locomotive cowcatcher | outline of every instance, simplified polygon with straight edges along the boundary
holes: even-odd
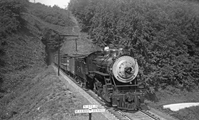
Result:
[[[126,53],[125,53],[123,49],[110,49],[108,48],[102,51],[97,51],[87,55],[73,54],[75,55],[62,55],[61,60],[61,68],[68,74],[73,77],[85,87],[92,90],[102,98],[106,101],[107,104],[112,106],[118,109],[129,110],[138,110],[144,102],[144,91],[143,93],[144,87],[140,83],[137,77],[139,69],[138,65],[137,60],[132,57]],[[56,55],[55,63],[57,63],[57,57]]]

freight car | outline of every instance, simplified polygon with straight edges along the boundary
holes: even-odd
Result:
[[[80,83],[87,88],[92,90],[102,98],[106,101],[106,103],[116,108],[126,110],[138,110],[144,102],[144,91],[143,93],[144,87],[140,83],[136,76],[137,76],[139,68],[138,65],[137,60],[130,56],[121,49],[108,49],[101,51],[97,51],[87,55],[77,55],[79,54],[71,55],[61,55],[61,62],[60,67],[68,74],[76,79]],[[55,58],[55,63],[57,63],[57,55]]]

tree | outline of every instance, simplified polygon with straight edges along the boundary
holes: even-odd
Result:
[[[112,44],[117,47],[126,47],[131,50],[131,54],[137,59],[140,66],[140,79],[145,82],[148,86],[152,86],[157,89],[166,87],[169,85],[182,89],[187,89],[196,87],[198,85],[199,73],[199,66],[196,61],[199,61],[199,21],[199,10],[196,6],[191,3],[189,5],[183,1],[172,1],[162,0],[158,1],[148,0],[149,1],[141,0],[138,1],[134,0],[125,0],[121,1],[117,0],[72,0],[68,7],[79,20],[83,30],[89,33],[94,43],[100,46],[104,46]]]
[[[42,40],[42,42],[45,46],[45,50],[47,54],[46,57],[46,62],[48,65],[51,64],[52,60],[51,62],[52,53],[58,50],[59,48],[60,50],[61,45],[63,42],[64,37],[61,37],[58,32],[54,31],[56,30],[49,29],[45,29],[43,33]]]
[[[15,32],[24,25],[24,21],[22,17],[21,16],[22,13],[27,11],[27,2],[29,1],[25,0],[19,0],[21,1],[15,0],[5,0],[7,1],[3,0],[5,1],[0,1],[0,24],[1,28],[0,33],[0,37],[6,37],[7,34],[12,34],[10,33]]]

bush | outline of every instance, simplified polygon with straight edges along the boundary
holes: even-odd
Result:
[[[6,37],[7,34],[10,34],[17,31],[18,29],[22,27],[24,23],[23,24],[23,20],[21,16],[22,12],[25,12],[26,11],[27,3],[29,1],[25,0],[3,0],[1,1],[0,2],[0,27],[1,25],[0,34],[0,38],[2,37]]]
[[[71,18],[70,17],[70,12],[67,10],[62,9],[55,5],[56,6],[51,7],[43,5],[39,3],[35,4],[32,3],[30,6],[30,13],[39,18],[45,21],[46,22],[57,25],[64,26],[64,27],[73,26],[74,24]]]

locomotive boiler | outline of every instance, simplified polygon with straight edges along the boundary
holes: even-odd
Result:
[[[129,56],[123,54],[121,50],[111,49],[113,50],[108,50],[103,53],[95,58],[94,57],[93,62],[96,66],[98,71],[100,72],[107,73],[112,75],[119,81],[123,83],[127,83],[132,81],[133,80],[134,80],[138,73],[138,65],[136,59],[133,58]]]

